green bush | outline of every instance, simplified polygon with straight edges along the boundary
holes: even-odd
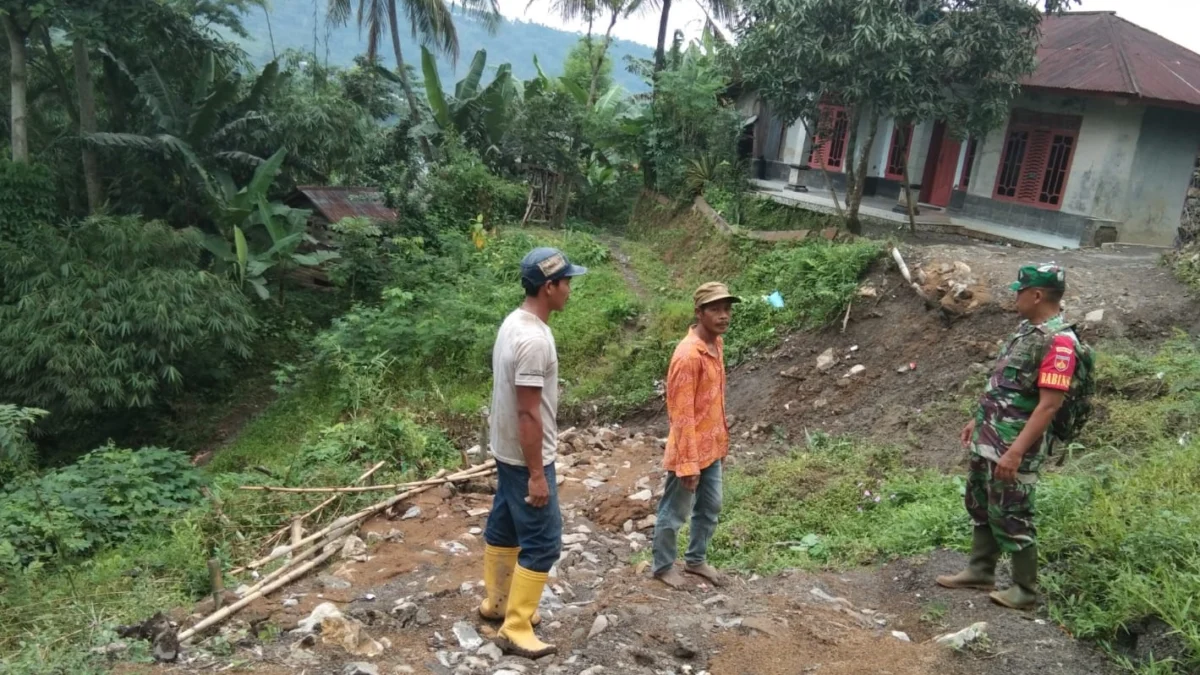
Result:
[[[1195,242],[1164,256],[1164,261],[1172,270],[1179,280],[1194,289],[1200,291],[1200,242]]]
[[[73,464],[47,473],[0,496],[0,566],[12,570],[34,563],[44,563],[56,557],[65,562],[136,535],[154,532],[174,514],[200,499],[201,477],[182,453],[159,448],[144,448],[137,451],[108,446],[89,453]]]
[[[200,270],[201,249],[194,235],[161,224],[126,218],[93,218],[75,227],[60,229],[47,225],[33,225],[14,241],[0,242],[0,397],[69,413],[93,413],[107,409],[146,407],[156,401],[164,389],[177,387],[184,381],[184,371],[228,354],[249,356],[248,346],[256,321],[244,295],[227,280]]]
[[[10,238],[37,223],[50,222],[56,220],[56,189],[52,173],[48,167],[38,164],[12,162],[6,159],[0,159],[0,237]]]
[[[35,467],[35,449],[28,436],[29,430],[38,419],[46,415],[47,411],[31,408],[25,408],[11,404],[3,403],[0,407],[0,488],[4,487],[16,476]]]
[[[489,227],[495,221],[502,222],[520,220],[526,207],[527,189],[525,185],[504,179],[491,172],[486,164],[472,151],[463,148],[455,141],[443,146],[444,160],[433,167],[427,181],[429,196],[428,216],[438,231],[453,230],[466,231],[471,220],[481,213]]]

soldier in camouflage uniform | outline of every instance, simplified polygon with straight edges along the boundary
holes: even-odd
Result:
[[[965,505],[974,525],[973,548],[968,568],[959,574],[937,577],[937,584],[950,588],[974,588],[992,591],[990,598],[999,604],[1023,610],[1036,606],[1037,555],[1034,499],[1039,470],[1049,451],[1049,427],[1065,400],[1076,367],[1075,336],[1062,316],[1061,301],[1065,288],[1065,271],[1056,265],[1022,267],[1011,289],[1017,292],[1016,306],[1023,320],[1014,334],[1009,337],[998,358],[973,420],[963,430],[960,437],[970,453]],[[995,565],[1002,551],[1012,555],[1013,585],[1004,591],[995,592]]]

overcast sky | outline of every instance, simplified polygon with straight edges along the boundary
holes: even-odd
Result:
[[[1119,16],[1157,33],[1200,54],[1200,0],[1082,0],[1072,8],[1077,11],[1116,11]],[[582,32],[586,29],[583,23],[568,25],[560,21],[543,18],[549,14],[550,0],[536,0],[527,12],[528,0],[499,0],[503,12],[508,16]],[[614,31],[615,36],[653,46],[657,43],[658,13],[651,9],[641,16],[620,21]],[[698,35],[703,26],[705,16],[695,0],[674,0],[671,13],[669,36],[677,29],[682,29],[689,37]],[[603,32],[603,27],[598,27],[596,32]]]

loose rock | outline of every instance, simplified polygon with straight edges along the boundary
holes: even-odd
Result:
[[[587,636],[589,640],[595,637],[607,629],[610,624],[609,619],[603,614],[596,615],[596,617]]]
[[[494,643],[489,642],[485,644],[475,652],[479,655],[490,659],[493,661],[499,661],[503,656],[502,650]]]
[[[342,671],[343,675],[381,675],[377,665],[364,662],[355,662],[345,666]]]
[[[412,506],[404,513],[401,519],[406,520],[416,518],[420,516],[422,512],[419,506]]]
[[[977,622],[968,627],[956,632],[942,635],[934,638],[934,642],[940,645],[948,647],[952,649],[959,650],[970,644],[987,637],[987,622]]]
[[[342,613],[337,606],[330,602],[326,602],[315,607],[311,614],[297,623],[297,628],[290,632],[294,634],[303,634],[315,632],[317,627],[320,626],[325,619],[331,617],[341,617]]]
[[[653,494],[651,490],[648,489],[644,489],[631,495],[628,498],[633,501],[649,501],[653,498]]]
[[[349,535],[345,540],[339,555],[341,559],[359,562],[367,562],[367,545],[362,539],[355,535]]]
[[[453,631],[461,647],[468,651],[474,651],[482,646],[484,641],[479,635],[474,626],[470,622],[461,621],[454,624]]]
[[[821,371],[827,371],[835,365],[836,361],[833,348],[831,347],[817,357],[817,369]]]

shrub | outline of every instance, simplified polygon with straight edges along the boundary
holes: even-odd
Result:
[[[384,230],[367,218],[349,217],[331,225],[340,256],[332,262],[329,268],[330,279],[336,284],[348,289],[351,299],[377,297],[390,275],[390,265],[394,243],[384,236]]]
[[[146,448],[136,451],[108,446],[87,454],[74,464],[50,472],[0,496],[0,565],[12,569],[35,562],[44,562],[58,556],[63,560],[80,556],[135,535],[153,532],[174,514],[200,499],[201,476],[190,464],[185,454],[159,448]]]
[[[221,354],[249,355],[248,343],[256,323],[245,297],[228,281],[199,269],[201,249],[193,234],[175,231],[160,223],[127,218],[94,218],[63,231],[48,225],[35,225],[13,242],[0,242],[0,397],[73,413],[91,413],[106,409],[145,407],[154,402],[164,388],[180,386],[187,365]]]
[[[12,237],[34,224],[53,221],[56,215],[55,208],[56,190],[52,174],[48,167],[38,164],[22,163],[0,160],[0,237]]]
[[[11,404],[0,404],[0,489],[20,473],[34,467],[34,448],[28,437],[29,428],[40,418],[46,415],[47,411],[31,408],[25,408]]]
[[[469,221],[479,214],[483,214],[485,223],[491,225],[493,221],[511,221],[521,219],[526,205],[527,189],[525,185],[503,179],[490,171],[486,165],[475,153],[460,146],[455,140],[442,147],[446,159],[434,166],[428,178],[429,204],[428,217],[438,231],[467,229]]]

